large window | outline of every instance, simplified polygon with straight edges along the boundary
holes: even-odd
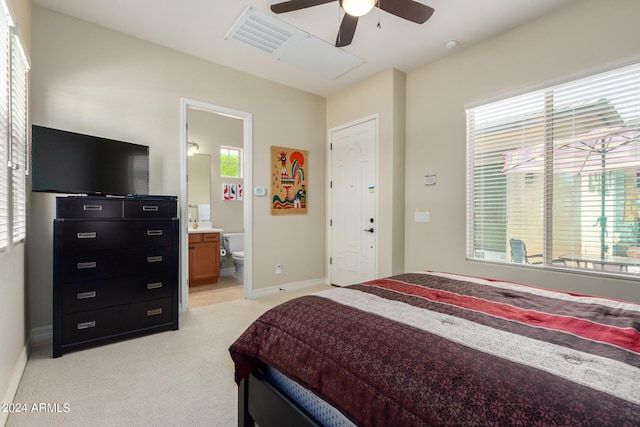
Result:
[[[28,63],[18,37],[12,34],[14,26],[5,3],[0,0],[0,250],[6,249],[9,245],[10,238],[15,243],[22,241],[26,234],[26,175],[28,171],[28,124],[27,111]]]
[[[9,139],[8,135],[9,123],[8,95],[9,87],[9,78],[8,69],[10,46],[10,33],[9,22],[5,19],[6,11],[3,7],[5,5],[0,1],[0,63],[6,66],[0,68],[0,250],[7,248],[9,244],[9,199],[10,195],[9,184]]]
[[[609,274],[640,276],[640,64],[631,66],[473,108],[467,109],[467,219],[467,257],[471,259],[585,270]]]
[[[11,117],[11,130],[10,135],[12,151],[12,181],[13,203],[13,239],[14,243],[24,239],[26,235],[26,176],[28,172],[28,156],[27,143],[28,139],[27,114],[27,75],[28,67],[24,53],[17,37],[12,37],[11,62],[11,107],[10,111]]]

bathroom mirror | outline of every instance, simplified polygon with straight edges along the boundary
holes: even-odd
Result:
[[[189,220],[190,224],[196,222],[202,222],[203,218],[199,218],[198,205],[210,205],[211,183],[211,158],[209,154],[194,154],[187,157],[188,161],[187,177],[188,189]],[[204,219],[206,221],[211,221],[211,219]]]

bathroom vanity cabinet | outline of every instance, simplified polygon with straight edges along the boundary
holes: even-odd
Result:
[[[57,197],[57,213],[54,221],[53,260],[53,357],[60,357],[64,352],[131,337],[162,331],[178,329],[178,289],[179,221],[177,217],[177,202],[175,197],[159,197],[155,198]]]
[[[189,286],[208,283],[216,283],[218,279],[220,270],[220,233],[200,232],[189,232]]]

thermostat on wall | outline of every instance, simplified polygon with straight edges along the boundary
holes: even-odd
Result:
[[[257,196],[264,196],[266,195],[266,191],[265,187],[255,187],[254,190],[254,194]]]

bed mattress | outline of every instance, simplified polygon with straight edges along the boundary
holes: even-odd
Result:
[[[356,425],[346,418],[341,412],[318,397],[318,396],[275,369],[267,368],[267,377],[274,386],[292,400],[309,415],[310,415],[324,427],[353,427]]]

